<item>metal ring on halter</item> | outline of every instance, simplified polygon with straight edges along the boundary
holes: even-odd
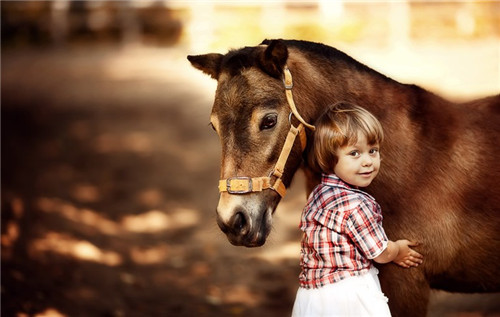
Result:
[[[271,178],[275,172],[275,171],[274,167],[268,175],[269,178]]]
[[[291,122],[291,118],[293,114],[293,112],[290,112],[288,119],[290,124],[293,124]]]

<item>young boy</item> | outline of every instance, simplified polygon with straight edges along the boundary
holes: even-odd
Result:
[[[383,132],[380,124],[374,116],[364,109],[354,105],[339,103],[327,110],[317,121],[311,160],[311,166],[323,172],[322,181],[312,192],[302,214],[300,228],[304,233],[301,244],[301,262],[300,287],[297,293],[292,316],[390,316],[387,300],[381,290],[377,271],[372,262],[383,263],[393,262],[405,268],[415,267],[422,263],[422,255],[410,248],[417,244],[407,240],[389,241],[382,227],[382,216],[380,207],[373,197],[358,188],[368,186],[378,173],[380,165],[379,147],[383,140]]]

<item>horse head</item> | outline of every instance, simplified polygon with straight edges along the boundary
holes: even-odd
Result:
[[[217,223],[232,244],[253,247],[264,245],[272,226],[272,215],[290,183],[295,172],[300,166],[306,138],[304,130],[308,125],[296,110],[291,92],[292,80],[287,66],[288,50],[283,41],[276,40],[254,47],[247,47],[222,54],[207,54],[187,57],[193,66],[214,78],[218,83],[213,106],[210,117],[210,123],[219,136],[222,148],[222,156],[219,186],[220,196],[217,208]]]

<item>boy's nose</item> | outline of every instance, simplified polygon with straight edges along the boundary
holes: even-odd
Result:
[[[363,158],[362,165],[365,166],[370,166],[374,163],[373,162],[372,158],[368,155],[364,155]]]

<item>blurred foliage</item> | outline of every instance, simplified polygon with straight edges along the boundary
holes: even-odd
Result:
[[[420,1],[411,2],[411,35],[413,38],[420,39],[432,37],[437,39],[462,37],[469,38],[474,38],[496,36],[500,36],[500,1],[488,1],[466,2],[449,1],[443,2],[432,1],[428,2]]]
[[[136,42],[150,45],[165,46],[196,41],[210,42],[208,47],[216,48],[251,43],[259,43],[263,38],[270,37],[298,38],[323,42],[338,41],[345,42],[368,41],[385,43],[401,22],[408,25],[408,37],[412,39],[479,38],[500,36],[500,1],[426,1],[374,2],[346,1],[334,8],[323,8],[319,2],[312,1],[276,3],[250,2],[227,2],[131,1],[1,1],[2,46],[17,46],[99,42]],[[197,29],[190,32],[191,25],[197,25]],[[396,7],[404,7],[402,11],[397,11]]]
[[[134,7],[130,1],[2,1],[1,11],[2,37],[2,46],[17,46],[63,44],[68,43],[119,42],[138,40],[142,42],[165,46],[177,43],[182,33],[182,22],[175,16],[183,10],[173,10],[160,3],[155,3],[142,7]]]

